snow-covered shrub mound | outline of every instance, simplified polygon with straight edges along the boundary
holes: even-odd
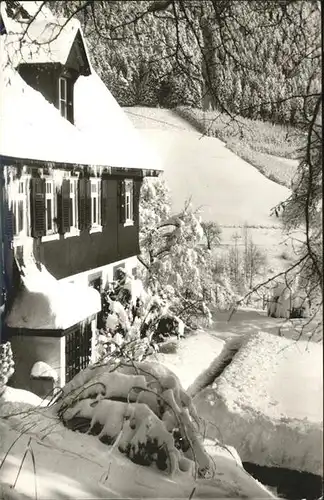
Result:
[[[323,385],[322,376],[323,360],[322,345],[304,341],[296,341],[266,333],[260,332],[246,337],[230,363],[215,380],[211,380],[209,385],[198,392],[192,400],[199,410],[199,414],[207,423],[206,436],[213,438],[222,436],[223,440],[237,449],[243,462],[251,462],[262,466],[287,468],[322,475],[323,467],[321,444],[323,439]]]
[[[77,430],[97,435],[101,441],[115,446],[137,464],[146,465],[154,464],[161,470],[167,470],[172,476],[178,471],[192,473],[196,468],[199,476],[211,475],[213,471],[213,464],[203,446],[198,430],[198,417],[190,397],[184,392],[177,377],[164,366],[154,363],[136,362],[126,363],[120,362],[113,365],[94,365],[81,372],[63,388],[58,404],[57,413],[67,427]]]

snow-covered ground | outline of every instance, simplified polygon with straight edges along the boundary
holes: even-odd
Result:
[[[0,461],[20,432],[24,431],[9,453],[0,471],[0,480],[6,487],[4,498],[16,500],[17,496],[7,496],[11,492],[24,494],[28,498],[35,498],[35,477],[38,497],[43,499],[76,498],[189,498],[195,486],[194,498],[263,498],[272,496],[239,466],[233,455],[224,449],[210,445],[206,448],[214,458],[217,468],[216,476],[211,480],[196,480],[180,472],[173,479],[157,469],[135,465],[116,450],[99,442],[97,438],[67,430],[49,409],[41,409],[25,415],[20,412],[40,403],[40,399],[28,392],[8,388],[0,400],[0,416],[18,412],[18,417],[0,420]],[[239,353],[213,386],[200,391],[195,399],[200,416],[214,423],[207,426],[207,432],[237,449],[242,460],[262,464],[280,465],[320,473],[322,432],[320,423],[322,407],[321,397],[321,347],[313,343],[294,343],[268,333],[251,338],[266,338],[265,343],[257,342]],[[181,341],[177,351],[172,354],[157,354],[157,359],[175,372],[186,389],[218,357],[229,337],[240,339],[243,334],[263,329],[275,333],[281,320],[265,317],[262,311],[245,310],[237,312],[228,322],[228,313],[215,313],[213,331],[193,334]],[[27,455],[14,490],[9,490],[17,476],[20,464],[30,438],[36,466],[35,476],[31,455]],[[272,347],[278,343],[281,347],[274,352]],[[310,346],[310,355],[302,348]],[[235,364],[235,359],[243,360]]]
[[[289,339],[263,332],[259,332],[249,337],[220,376],[210,385],[203,389],[195,396],[194,401],[200,416],[210,423],[207,432],[207,436],[220,438],[237,449],[242,460],[266,466],[281,467],[308,472],[321,475],[323,470],[322,452],[323,430],[323,383],[322,379],[323,361],[322,345],[312,342],[302,341],[296,342]]]
[[[233,337],[239,337],[246,334],[262,331],[277,335],[281,332],[284,337],[294,339],[299,338],[301,328],[303,323],[299,320],[288,320],[267,317],[266,312],[261,310],[249,308],[241,308],[230,317],[230,313],[217,311],[213,312],[213,323],[209,331],[200,331],[191,334],[187,337],[179,342],[176,352],[171,354],[157,353],[152,359],[156,360],[172,370],[179,378],[184,388],[188,389],[202,372],[213,363],[220,354],[225,345],[225,341]],[[302,338],[308,340],[313,332],[315,320],[306,326],[304,320],[304,330]],[[319,340],[319,335],[317,335],[315,340]]]
[[[254,243],[260,248],[266,251],[269,271],[281,271],[288,263],[279,257],[284,253],[292,253],[291,241],[287,242],[276,217],[269,214],[275,205],[289,196],[289,190],[265,177],[254,167],[227,149],[222,141],[211,137],[205,137],[184,119],[176,115],[172,110],[157,108],[133,107],[123,109],[135,126],[161,157],[164,168],[164,177],[170,190],[173,211],[180,211],[190,196],[194,208],[200,208],[202,219],[216,221],[222,228],[222,244],[220,250],[227,250],[227,246],[233,246],[233,235],[238,233],[242,237],[242,228],[247,224]],[[295,238],[303,239],[299,232]],[[237,243],[244,243],[242,238]]]
[[[289,190],[269,180],[251,165],[240,158],[225,147],[223,142],[215,138],[204,137],[183,119],[177,117],[169,110],[153,110],[154,117],[151,109],[135,108],[126,108],[127,115],[141,131],[142,135],[149,141],[162,159],[164,166],[164,175],[170,189],[173,203],[173,209],[177,211],[182,209],[186,200],[191,196],[194,207],[202,207],[204,219],[213,220],[221,224],[229,224],[238,225],[247,222],[251,225],[274,225],[277,221],[269,217],[271,208],[289,196]]]
[[[198,331],[197,333],[193,333],[185,339],[179,342],[175,353],[166,354],[160,353],[154,355],[154,359],[161,363],[174,372],[179,378],[184,389],[187,389],[204,369],[218,356],[224,347],[225,343],[222,339],[217,338],[214,334],[203,331]]]
[[[248,461],[260,465],[283,467],[321,474],[323,465],[321,448],[323,421],[323,383],[322,378],[323,362],[322,343],[317,335],[315,341],[309,341],[314,327],[314,321],[306,327],[301,341],[295,342],[299,335],[301,324],[299,320],[287,321],[275,318],[268,318],[263,310],[243,309],[238,311],[229,319],[229,312],[214,312],[214,323],[209,333],[203,332],[183,340],[178,352],[174,354],[158,354],[159,361],[175,371],[183,385],[193,394],[210,379],[211,372],[215,373],[219,361],[220,350],[229,339],[237,339],[237,345],[241,344],[243,337],[251,335],[252,339],[243,350],[236,355],[220,377],[214,383],[197,394],[194,400],[200,416],[210,423],[207,428],[209,436],[220,438],[237,449],[243,461]],[[211,360],[213,352],[217,355]],[[278,336],[279,331],[283,337]]]
[[[177,498],[222,498],[273,498],[272,494],[250,476],[241,466],[235,454],[221,447],[209,444],[208,450],[217,465],[214,478],[195,480],[190,473],[178,472],[172,477],[155,469],[134,464],[115,448],[101,443],[96,437],[75,432],[64,427],[51,408],[33,408],[29,404],[10,401],[5,402],[0,398],[0,483],[0,492],[5,499],[16,500],[39,498],[45,500],[68,498],[88,499],[93,498]],[[21,393],[17,393],[17,400],[21,398]],[[29,450],[23,463],[25,451]]]

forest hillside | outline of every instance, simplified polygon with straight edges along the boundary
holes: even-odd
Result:
[[[273,122],[298,124],[304,113],[302,96],[309,92],[308,85],[318,86],[320,80],[319,61],[317,42],[321,27],[316,2],[287,1],[283,2],[233,1],[217,1],[212,9],[207,1],[201,0],[169,2],[131,1],[123,2],[110,0],[106,2],[86,2],[78,14],[88,41],[94,66],[120,104],[124,106],[144,106],[173,108],[180,105],[206,109],[217,109],[250,118],[259,118]],[[68,16],[78,10],[80,1],[50,2],[55,11]]]

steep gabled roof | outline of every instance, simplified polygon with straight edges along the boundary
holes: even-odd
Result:
[[[7,48],[11,65],[16,68],[21,64],[34,64],[59,63],[63,65],[67,64],[72,50],[77,48],[82,55],[83,63],[82,63],[84,75],[90,74],[90,61],[83,38],[79,21],[73,19],[68,22],[64,19],[56,20],[34,20],[29,26],[26,34],[16,33],[11,33],[7,35]]]
[[[137,131],[92,67],[80,24],[77,20],[57,19],[43,6],[43,2],[13,2],[20,5],[34,18],[29,25],[24,21],[11,19],[3,5],[7,2],[1,2],[0,7],[6,23],[6,35],[0,36],[0,128],[0,154],[7,157],[52,162],[147,170],[161,170],[160,161]],[[74,88],[74,102],[75,126],[60,116],[60,112],[39,93],[27,85],[15,70],[20,64],[49,63],[53,62],[67,65],[72,50],[77,50],[80,57],[87,60],[89,68],[83,67],[85,76],[79,76]]]
[[[39,93],[26,84],[12,65],[8,54],[7,45],[11,43],[12,35],[2,35],[0,39],[0,62],[2,71],[0,73],[0,155],[15,158],[74,164],[103,166],[119,168],[161,170],[160,161],[138,133],[104,84],[92,69],[91,76],[79,77],[75,86],[75,103],[76,127],[60,116],[60,112]]]
[[[0,14],[5,28],[6,34],[12,34],[23,33],[27,25],[34,17],[38,20],[54,20],[55,18],[50,9],[46,7],[45,2],[37,1],[19,1],[8,0],[0,2]]]

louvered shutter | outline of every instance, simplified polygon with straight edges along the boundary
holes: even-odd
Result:
[[[139,209],[140,193],[142,182],[143,181],[134,181],[133,186],[133,213],[134,223],[137,224],[139,223]]]
[[[120,223],[125,223],[126,220],[125,215],[125,182],[126,181],[122,180],[120,182],[119,180],[118,186],[119,214],[119,219]]]
[[[108,190],[109,188],[108,179],[102,179],[101,184],[101,224],[102,226],[106,226],[108,222],[108,216],[109,218],[108,209],[108,197],[109,195]]]
[[[84,231],[85,227],[85,209],[86,211],[85,202],[85,180],[86,179],[82,178],[78,180],[78,209],[79,229]]]
[[[57,196],[58,202],[57,206],[58,212],[58,216],[59,234],[63,234],[70,231],[71,224],[70,201],[70,180],[66,179],[63,179],[61,189]]]
[[[45,199],[45,179],[37,178],[32,178],[31,181],[31,235],[35,238],[44,236],[46,233],[46,222]]]
[[[13,238],[14,233],[15,235],[15,220],[13,212],[12,207],[9,206],[9,202],[10,201],[6,200],[4,214],[5,212],[4,222],[5,226],[4,228],[4,232],[8,240],[11,241]]]
[[[91,185],[90,180],[85,178],[80,178],[78,185],[79,189],[78,190],[78,201],[79,223],[79,229],[84,230],[90,228],[91,224]]]
[[[85,179],[85,225],[88,230],[91,226],[91,212],[92,208],[91,203],[91,183],[90,179]]]

